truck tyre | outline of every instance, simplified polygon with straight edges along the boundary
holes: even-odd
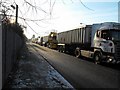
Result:
[[[101,53],[100,52],[96,52],[94,56],[95,65],[96,64],[100,64],[101,60]]]
[[[77,47],[75,50],[75,55],[78,59],[81,55],[81,53],[80,48]]]
[[[59,52],[64,52],[64,50],[63,46],[60,46],[59,48]]]
[[[60,52],[60,47],[58,47],[58,51]]]

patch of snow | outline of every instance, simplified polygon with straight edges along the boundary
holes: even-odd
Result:
[[[28,55],[26,56],[22,55],[21,59],[19,61],[18,65],[18,69],[14,74],[13,76],[8,76],[13,79],[11,81],[9,84],[10,87],[13,88],[70,88],[74,89],[72,85],[67,81],[52,67],[42,56],[40,58],[40,55],[36,52],[35,51],[35,50],[30,48],[29,46],[28,49],[29,51],[26,53],[23,54]]]

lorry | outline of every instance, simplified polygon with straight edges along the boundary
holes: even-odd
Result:
[[[99,63],[103,62],[103,61],[107,62],[118,63],[120,62],[120,23],[110,22],[106,22],[102,23],[98,23],[90,25],[87,25],[83,27],[79,27],[75,29],[62,32],[58,33],[57,37],[58,43],[58,50],[61,52],[65,52],[72,53],[77,57],[83,56],[88,58],[92,58],[96,64]]]
[[[40,45],[42,46],[46,46],[44,47],[48,46],[46,44],[48,41],[48,36],[42,36],[40,39]]]
[[[57,38],[56,40],[57,36],[57,33],[55,32],[49,32],[51,33],[47,36],[45,36],[41,37],[41,42],[40,42],[42,46],[43,46],[53,49],[57,49]]]

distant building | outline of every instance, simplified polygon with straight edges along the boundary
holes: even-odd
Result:
[[[120,0],[118,3],[118,21],[120,24]]]

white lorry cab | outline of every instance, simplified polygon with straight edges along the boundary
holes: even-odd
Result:
[[[67,52],[75,54],[76,57],[84,56],[85,57],[91,58],[96,62],[94,63],[99,63],[103,61],[107,62],[118,63],[120,62],[120,23],[110,22],[104,22],[106,23],[101,23],[89,25],[87,25],[84,27],[78,27],[78,28],[63,32],[57,34],[59,35],[57,36],[58,42],[58,50],[62,52]]]
[[[104,23],[98,24],[93,24],[92,27],[91,47],[94,47],[94,59],[97,61],[99,61],[103,59],[107,61],[107,62],[111,62],[115,63],[113,62],[119,63],[120,61],[120,23],[108,22]]]

